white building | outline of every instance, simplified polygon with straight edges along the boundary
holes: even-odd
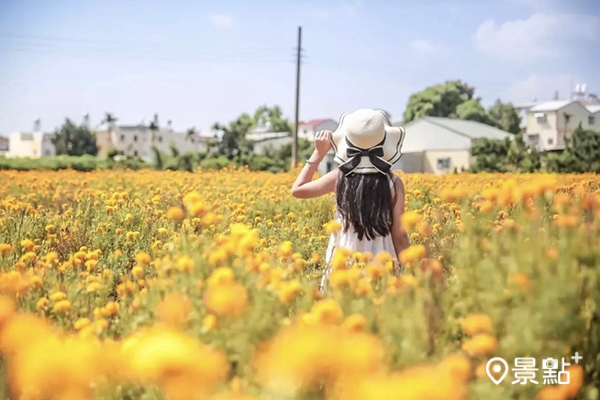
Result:
[[[8,157],[31,158],[52,157],[56,155],[56,151],[55,147],[51,141],[52,134],[39,131],[37,132],[14,132],[9,135],[8,142],[8,150],[5,155]]]
[[[576,100],[556,100],[537,104],[527,110],[525,136],[527,143],[531,146],[536,148],[540,151],[547,151],[562,150],[566,148],[566,141],[580,124],[583,129],[600,132],[600,103],[592,104]]]
[[[468,169],[474,160],[469,152],[474,140],[479,139],[503,140],[507,138],[511,139],[515,136],[510,133],[485,124],[473,121],[427,116],[402,125],[406,132],[401,152],[402,156],[392,169],[399,169],[407,173],[426,173],[441,174],[455,171],[460,172]]]
[[[522,125],[525,131],[524,137],[529,145],[536,148],[540,151],[559,151],[565,149],[567,140],[575,129],[580,125],[583,129],[600,132],[600,98],[595,94],[587,92],[586,84],[577,84],[569,99],[560,100],[557,93],[553,100],[539,102],[535,100],[530,103],[523,104],[517,107],[522,116]]]
[[[179,133],[169,129],[161,128],[156,131],[152,131],[148,127],[141,125],[128,125],[117,126],[113,129],[96,132],[96,138],[99,151],[98,156],[105,157],[113,148],[125,156],[134,157],[138,157],[149,163],[153,158],[153,154],[152,147],[155,146],[160,152],[170,154],[172,145],[181,153],[190,151],[193,152],[202,152],[206,151],[208,142],[215,135],[196,133],[190,136],[186,133]]]
[[[7,137],[1,136],[0,137],[0,156],[6,156],[9,150],[9,140]]]
[[[298,133],[298,137],[305,139],[310,140],[314,139],[315,133],[322,130],[326,130],[335,131],[338,126],[338,122],[332,119],[314,119],[299,125]]]

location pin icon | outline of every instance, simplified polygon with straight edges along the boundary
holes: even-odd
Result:
[[[503,359],[499,357],[491,358],[487,363],[486,368],[486,372],[489,378],[497,385],[505,378],[508,372],[509,368],[507,362]],[[495,376],[503,370],[503,372],[500,378],[496,380]]]

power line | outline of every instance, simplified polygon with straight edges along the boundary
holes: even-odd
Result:
[[[268,53],[236,51],[231,50],[218,52],[197,51],[178,52],[166,51],[144,51],[140,49],[133,49],[129,50],[93,48],[77,49],[66,49],[50,44],[11,44],[8,46],[0,46],[0,53],[21,52],[37,54],[52,55],[80,58],[124,59],[154,60],[156,61],[201,62],[214,63],[241,62],[290,63],[281,54],[273,53]]]

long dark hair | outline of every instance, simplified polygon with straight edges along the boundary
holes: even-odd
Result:
[[[365,174],[352,174],[347,176],[340,170],[336,186],[336,205],[342,221],[342,228],[345,233],[350,227],[354,228],[360,241],[365,237],[369,240],[373,240],[376,236],[385,236],[390,233],[393,221],[393,209],[397,195],[394,184],[394,194],[393,199],[389,181],[393,178],[392,172],[385,175],[379,173]]]

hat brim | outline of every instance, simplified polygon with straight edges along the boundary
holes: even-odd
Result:
[[[385,139],[383,145],[383,155],[381,158],[392,166],[401,158],[401,150],[405,136],[405,129],[401,127],[394,127],[390,126],[387,114],[381,110],[375,110],[384,114],[387,122],[385,125]],[[331,137],[331,142],[335,155],[333,160],[339,164],[343,164],[349,161],[347,154],[348,145],[345,139],[346,135],[346,127],[344,124],[344,118],[351,113],[347,112],[340,117],[340,121],[338,127]],[[359,174],[376,173],[380,171],[373,166],[368,157],[362,157],[360,162],[354,171]]]

